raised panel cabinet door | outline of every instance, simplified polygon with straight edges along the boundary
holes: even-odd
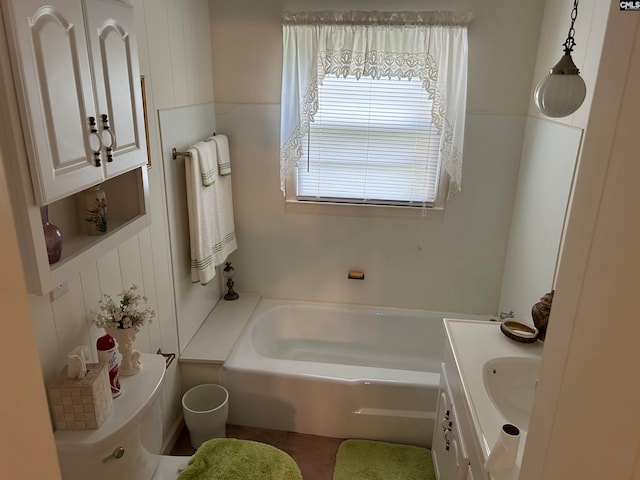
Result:
[[[106,177],[112,177],[147,163],[147,154],[137,47],[135,39],[135,27],[132,8],[129,4],[115,0],[89,0],[84,3],[88,37],[92,59],[95,79],[95,88],[99,114],[99,128],[103,138]]]
[[[8,12],[13,64],[18,93],[23,98],[21,113],[36,202],[41,205],[47,204],[100,182],[104,176],[100,154],[100,141],[97,129],[97,118],[92,89],[91,71],[86,43],[81,0],[48,0],[45,5],[43,0],[10,0],[1,4]]]
[[[467,467],[468,463],[465,463],[465,460],[461,450],[459,440],[455,434],[452,437],[450,444],[450,450],[449,463],[447,469],[447,480],[466,480]]]
[[[448,399],[446,394],[441,388],[439,395],[439,399],[437,407],[432,444],[432,455],[437,479],[447,479],[448,458],[449,452],[447,443],[450,441],[448,432],[450,417],[450,408]]]

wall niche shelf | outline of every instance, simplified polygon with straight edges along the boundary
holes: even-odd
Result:
[[[147,212],[147,174],[146,167],[140,167],[131,171],[108,180],[101,184],[107,198],[107,232],[103,235],[89,235],[85,232],[81,212],[82,207],[79,201],[80,192],[53,203],[49,205],[49,221],[59,227],[63,234],[62,253],[59,262],[49,265],[39,207],[35,206],[28,207],[30,230],[31,245],[22,253],[28,292],[40,295],[46,294],[110,251],[148,226],[149,222]],[[31,255],[26,252],[32,251]]]

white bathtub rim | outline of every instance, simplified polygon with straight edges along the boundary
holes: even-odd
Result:
[[[258,367],[253,364],[225,364],[222,370],[249,373],[262,373],[272,375],[276,377],[296,379],[302,378],[322,382],[340,383],[354,385],[394,385],[400,387],[410,387],[418,385],[429,386],[439,385],[440,374],[432,372],[423,372],[376,368],[370,375],[366,375],[366,370],[372,367],[338,365],[340,374],[329,374],[312,371],[326,365],[314,362],[306,362],[305,372],[295,371],[297,372],[282,371],[282,369],[273,369],[263,365]],[[282,361],[289,363],[294,363],[290,361]],[[336,366],[330,364],[330,368]],[[349,375],[351,369],[353,373]]]
[[[394,306],[339,302],[316,300],[306,300],[272,297],[267,297],[262,295],[247,324],[247,327],[257,315],[261,315],[268,309],[272,308],[285,307],[289,304],[294,305],[307,305],[323,307],[344,307],[350,309],[366,310],[370,311],[373,310],[382,315],[387,312],[397,314],[414,315],[420,313],[437,315],[438,317],[447,318],[477,320],[489,320],[492,314],[481,314],[447,311],[433,310],[429,310],[418,308]]]

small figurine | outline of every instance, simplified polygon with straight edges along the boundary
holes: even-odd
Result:
[[[545,339],[548,322],[554,294],[554,290],[541,297],[539,302],[533,305],[532,310],[532,316],[535,327],[539,330],[538,339],[544,341]]]

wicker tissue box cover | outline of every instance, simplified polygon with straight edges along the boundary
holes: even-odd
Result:
[[[67,377],[67,367],[65,366],[56,379],[48,385],[49,394],[52,406],[56,428],[60,430],[75,430],[96,429],[100,427],[111,411],[113,403],[108,373],[108,367],[106,363],[92,363],[86,365],[88,371],[83,379]]]

